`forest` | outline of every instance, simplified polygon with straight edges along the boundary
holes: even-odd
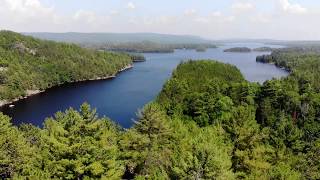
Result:
[[[184,43],[178,44],[180,43],[168,44],[160,43],[149,41],[144,41],[140,42],[136,42],[116,43],[93,43],[79,44],[82,46],[86,48],[88,48],[107,51],[126,52],[141,53],[172,53],[177,49],[192,49],[201,52],[205,51],[209,48],[217,48],[217,46],[209,43]]]
[[[271,52],[277,50],[276,48],[264,47],[255,48],[251,49],[246,47],[237,47],[233,48],[225,49],[224,52],[242,52],[247,53],[252,51],[259,52]]]
[[[140,56],[133,57],[127,54],[121,53],[123,54],[91,50],[82,48],[75,44],[59,43],[36,39],[31,37],[8,31],[0,31],[0,101],[8,101],[28,95],[28,92],[44,90],[51,87],[65,83],[101,78],[115,75],[118,71],[131,64],[133,60],[143,58]]]
[[[189,61],[180,64],[166,83],[157,98],[137,113],[138,118],[133,127],[129,129],[123,129],[107,118],[100,118],[95,111],[86,102],[77,110],[71,108],[45,120],[43,129],[28,124],[17,127],[12,125],[9,117],[0,114],[0,177],[19,179],[27,178],[32,179],[191,179],[314,179],[320,179],[320,94],[319,83],[316,78],[320,72],[319,57],[315,53],[297,52],[293,53],[287,49],[282,52],[273,52],[267,59],[275,63],[280,62],[292,72],[288,77],[267,81],[262,85],[246,81],[241,73],[235,66],[211,60]]]
[[[253,51],[249,48],[245,47],[235,47],[233,48],[225,49],[224,52],[236,52],[247,53]]]
[[[277,50],[275,48],[265,47],[260,47],[258,48],[251,49],[254,51],[259,52],[272,52],[273,50]]]

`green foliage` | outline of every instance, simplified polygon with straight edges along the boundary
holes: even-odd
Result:
[[[227,120],[230,116],[231,110],[229,107],[233,105],[232,99],[230,97],[226,96],[228,88],[234,83],[240,83],[245,81],[239,70],[233,66],[220,63],[213,61],[190,61],[178,66],[177,70],[173,73],[173,77],[167,82],[158,98],[158,100],[165,108],[169,115],[173,114],[182,116],[186,116],[182,118],[190,119],[196,121],[200,126],[204,126],[225,120]]]
[[[79,112],[72,109],[67,110],[65,113],[59,112],[52,118],[48,118],[45,122],[43,129],[36,128],[30,125],[23,125],[20,130],[10,124],[7,116],[0,115],[1,125],[0,130],[1,134],[0,163],[0,175],[4,178],[14,178],[49,179],[119,179],[122,175],[124,171],[123,161],[120,158],[120,151],[118,145],[119,137],[121,133],[118,127],[109,120],[104,118],[98,119],[95,113],[88,104],[83,104]]]
[[[55,178],[75,179],[82,178],[107,178],[116,179],[122,176],[123,167],[119,157],[119,150],[117,144],[118,130],[116,126],[106,119],[98,119],[94,111],[91,111],[90,107],[85,103],[81,108],[80,112],[71,109],[63,113],[57,113],[54,118],[47,119],[41,132],[43,142],[39,144],[44,156],[45,165],[44,166],[44,170],[50,172],[50,177]]]
[[[320,69],[315,65],[316,61],[311,60],[300,55],[297,60],[302,61],[292,68],[292,74],[282,80],[271,80],[262,85],[246,82],[238,71],[231,66],[218,63],[205,61],[189,62],[179,65],[172,78],[167,82],[157,100],[164,108],[169,116],[175,119],[181,119],[183,123],[195,122],[199,128],[222,127],[226,133],[227,138],[232,144],[231,155],[232,171],[237,179],[304,179],[317,179],[320,166],[316,162],[310,155],[317,154],[314,143],[319,139],[318,133],[320,129],[318,124],[319,98],[317,87],[318,82],[312,81]],[[305,69],[302,74],[302,68],[306,69],[314,65],[310,74],[306,77]]]
[[[145,106],[138,114],[138,119],[132,128],[124,130],[116,126],[108,119],[98,117],[88,104],[83,104],[79,111],[70,109],[63,113],[59,112],[53,117],[46,120],[42,129],[29,125],[24,125],[19,128],[12,126],[8,117],[0,114],[0,178],[56,179],[212,179],[320,179],[320,172],[320,96],[318,86],[318,82],[313,80],[319,73],[319,69],[315,68],[307,74],[299,68],[306,68],[317,64],[316,55],[303,55],[297,57],[291,54],[288,56],[272,56],[273,61],[279,61],[278,57],[287,57],[284,64],[296,64],[289,67],[293,74],[280,80],[267,81],[262,85],[245,81],[239,70],[233,66],[212,61],[190,61],[180,64],[174,72],[155,101]],[[310,61],[309,56],[316,58]]]
[[[202,51],[202,52],[207,50],[207,48],[216,48],[218,47],[210,43],[160,43],[152,41],[142,41],[140,42],[136,42],[114,43],[87,43],[82,45],[85,47],[103,50],[122,52],[144,53],[173,53],[175,49],[193,49],[197,51]]]
[[[175,146],[173,146],[172,167],[170,175],[171,179],[234,179],[235,176],[231,169],[232,163],[231,158],[232,146],[231,142],[227,140],[225,131],[220,126],[200,128],[193,122],[184,122],[176,118],[172,123],[173,128],[176,129],[175,134]]]
[[[146,57],[145,59],[144,55],[135,53],[134,54],[132,53],[130,54],[129,54],[133,62],[141,62],[146,61]]]
[[[225,49],[224,52],[238,52],[245,53],[253,51],[249,48],[245,47],[234,47],[236,48]]]
[[[164,177],[168,176],[166,172],[170,162],[169,159],[171,152],[170,144],[172,139],[172,129],[170,128],[167,115],[162,111],[159,105],[155,103],[150,104],[145,106],[145,107],[138,115],[139,119],[136,123],[134,127],[125,133],[123,139],[120,144],[121,144],[124,150],[124,155],[127,162],[127,169],[128,173],[134,174],[140,176],[140,178],[149,178]]]
[[[36,177],[40,178],[41,177],[45,177],[45,173],[40,170],[41,165],[41,161],[37,161],[40,159],[36,152],[37,148],[32,146],[24,137],[24,133],[20,131],[10,123],[10,118],[9,118],[1,113],[0,116],[0,176],[2,178],[23,178],[30,177],[28,178]]]
[[[27,90],[42,90],[65,83],[93,79],[115,75],[118,71],[132,62],[131,58],[129,55],[106,52],[99,52],[92,50],[85,49],[73,44],[57,43],[49,41],[38,40],[31,37],[20,35],[20,34],[8,31],[0,31],[0,100],[12,100],[12,99],[27,95]]]

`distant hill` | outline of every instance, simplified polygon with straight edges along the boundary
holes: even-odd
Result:
[[[244,39],[238,38],[240,39],[228,39],[216,40],[215,42],[223,44],[226,43],[258,43],[271,44],[275,43],[273,44],[288,42],[290,41],[279,40],[267,39]]]
[[[264,39],[225,39],[223,40],[215,40],[216,44],[218,43],[222,44],[227,43],[260,43],[273,45],[277,45],[293,47],[305,47],[316,46],[320,46],[320,41],[318,40],[310,41],[312,40],[282,40]]]
[[[282,42],[278,42],[268,43],[270,44],[281,45],[291,47],[307,47],[307,48],[311,47],[315,47],[319,48],[320,46],[320,41],[284,41]]]
[[[43,32],[39,33],[35,32],[36,33],[22,33],[24,34],[43,39],[58,41],[62,42],[85,43],[116,43],[137,42],[148,41],[165,44],[179,44],[194,43],[198,44],[203,43],[212,43],[212,41],[201,38],[202,37],[187,35],[170,35],[166,34],[148,33],[78,33],[74,32],[62,33],[49,33]]]

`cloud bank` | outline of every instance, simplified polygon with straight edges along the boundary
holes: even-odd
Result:
[[[203,13],[201,9],[197,9],[193,7],[185,9],[175,14],[142,14],[139,1],[129,2],[122,7],[118,7],[112,10],[103,12],[97,12],[83,8],[67,14],[60,13],[59,9],[47,6],[39,0],[0,0],[0,28],[23,32],[67,32],[71,31],[82,32],[151,32],[175,34],[189,34],[198,35],[213,39],[236,38],[255,38],[290,39],[320,40],[320,20],[320,12],[316,9],[309,9],[300,4],[292,2],[288,0],[262,0],[258,1],[248,0],[233,0],[228,7],[221,9],[212,9],[212,11]],[[264,10],[259,6],[262,1],[271,5],[272,8]]]

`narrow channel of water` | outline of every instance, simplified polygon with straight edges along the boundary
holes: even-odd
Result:
[[[197,52],[193,50],[177,50],[173,53],[166,54],[150,53],[144,54],[146,58],[147,62],[135,63],[134,68],[120,74],[115,78],[110,80],[106,80],[76,83],[53,88],[45,92],[14,103],[15,108],[4,107],[0,109],[3,113],[8,115],[13,118],[13,123],[17,125],[23,123],[31,123],[41,127],[45,118],[51,116],[58,111],[63,111],[70,107],[78,108],[83,102],[87,102],[97,109],[98,115],[109,117],[123,127],[128,128],[132,125],[138,109],[143,107],[147,103],[151,101],[157,96],[166,80],[170,77],[172,72],[181,61],[189,59],[215,59],[219,61],[236,65],[244,75],[247,80],[262,83],[266,80],[286,76],[288,73],[272,65],[267,64],[255,63],[256,56],[266,54],[262,52],[240,53],[227,53],[223,52],[224,49],[234,47],[246,47],[253,48],[265,46],[264,44],[248,43],[236,43],[223,46],[216,49],[209,49],[205,52]],[[278,46],[268,46],[272,48]]]

